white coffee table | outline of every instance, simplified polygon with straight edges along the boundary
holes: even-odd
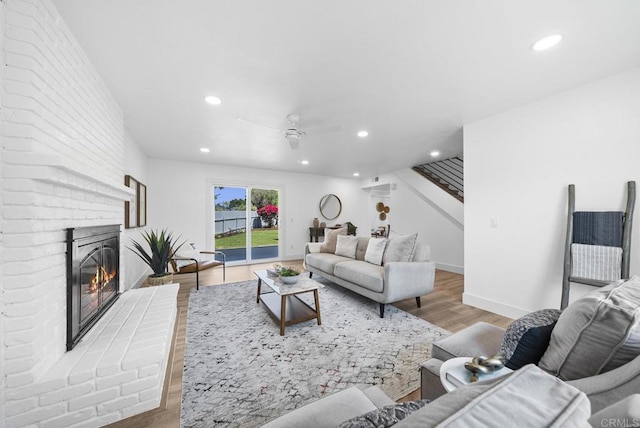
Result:
[[[444,389],[448,392],[453,391],[459,387],[448,380],[446,374],[452,370],[459,370],[458,373],[464,373],[463,379],[461,379],[462,383],[466,384],[470,383],[471,372],[460,370],[461,366],[463,368],[465,363],[472,361],[472,357],[456,357],[443,362],[440,368],[440,379]],[[490,374],[484,374],[479,376],[480,381],[497,378],[503,376],[514,371],[504,366],[502,369]]]
[[[257,292],[257,303],[262,301],[274,318],[279,321],[280,329],[280,335],[284,335],[285,330],[285,326],[302,322],[313,319],[317,319],[317,325],[321,325],[320,305],[318,293],[318,289],[324,286],[309,277],[301,275],[297,283],[293,284],[287,284],[283,283],[277,278],[273,278],[269,276],[267,270],[258,270],[253,273],[258,277]],[[296,294],[313,292],[314,298],[315,308],[302,301]],[[263,293],[261,291],[261,287],[263,283],[269,287],[270,291]]]

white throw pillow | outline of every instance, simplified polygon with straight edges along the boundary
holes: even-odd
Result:
[[[387,240],[383,238],[371,238],[368,243],[364,259],[367,262],[377,265],[381,265],[385,248],[387,243]]]
[[[351,258],[355,258],[356,250],[358,241],[356,236],[338,235],[337,240],[335,255],[337,255]]]
[[[183,245],[174,255],[174,257],[179,258],[184,258],[200,260],[201,256],[200,251],[194,246],[196,245],[192,243],[188,245]],[[179,269],[190,264],[192,264],[195,262],[192,260],[176,260],[176,265],[178,269]]]

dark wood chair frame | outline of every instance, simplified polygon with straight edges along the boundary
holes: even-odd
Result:
[[[226,282],[226,256],[223,252],[217,251],[204,251],[199,251],[200,254],[205,254],[222,255],[222,261],[214,259],[202,261],[194,258],[190,258],[172,257],[171,262],[172,268],[176,274],[196,273],[196,289],[199,290],[199,272],[205,270],[219,266],[222,266],[223,270],[223,282]],[[193,263],[178,268],[176,261],[178,260],[186,260],[193,261]]]

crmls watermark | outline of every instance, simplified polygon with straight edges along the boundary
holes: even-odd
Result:
[[[625,419],[621,418],[611,418],[607,419],[602,419],[600,425],[604,428],[640,428],[640,418]]]

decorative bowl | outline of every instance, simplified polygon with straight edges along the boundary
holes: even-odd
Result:
[[[282,283],[289,284],[293,284],[297,283],[300,277],[300,274],[293,276],[280,276],[280,279]]]

